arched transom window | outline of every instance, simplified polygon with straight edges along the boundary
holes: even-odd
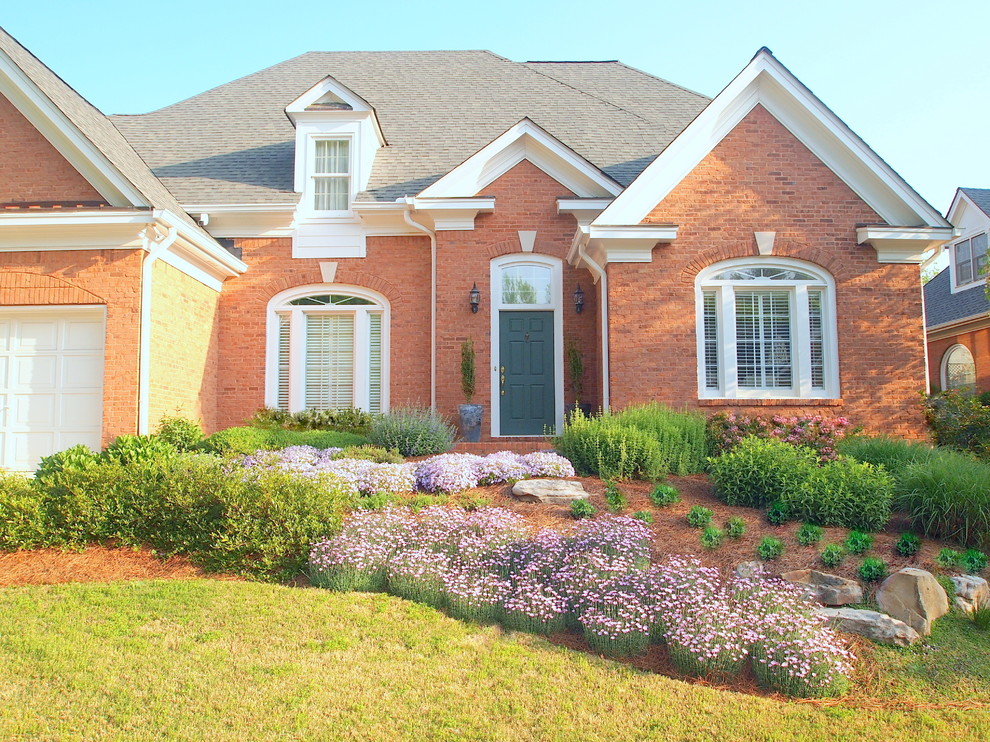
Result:
[[[833,398],[838,396],[838,363],[835,336],[834,282],[828,274],[816,266],[793,260],[748,258],[727,261],[711,266],[699,274],[696,282],[698,323],[699,395],[703,398]]]
[[[374,413],[386,409],[386,391],[388,308],[384,298],[364,289],[334,286],[294,289],[276,296],[269,305],[268,405],[284,410],[359,408]]]
[[[976,387],[976,372],[975,363],[972,353],[966,346],[958,344],[949,348],[942,358],[942,384],[944,390],[974,391]]]

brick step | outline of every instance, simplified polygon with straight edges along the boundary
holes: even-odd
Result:
[[[458,442],[454,447],[453,452],[460,453],[469,453],[479,455],[484,455],[501,451],[509,451],[522,454],[529,453],[540,450],[549,450],[553,448],[551,440],[543,437],[515,438],[508,439],[499,439],[477,442]]]

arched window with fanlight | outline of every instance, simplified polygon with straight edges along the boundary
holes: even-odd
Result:
[[[976,370],[974,357],[969,349],[965,345],[957,344],[949,348],[943,356],[942,361],[942,386],[943,390],[976,391]]]
[[[703,398],[837,398],[839,393],[835,314],[835,287],[832,277],[820,267],[802,261],[780,258],[747,258],[724,261],[707,268],[698,275],[696,283],[699,396]]]
[[[337,409],[353,407],[375,413],[387,410],[387,389],[388,305],[383,296],[363,288],[332,285],[303,287],[289,290],[274,297],[269,304],[268,363],[266,402],[269,406],[292,412],[308,409]]]

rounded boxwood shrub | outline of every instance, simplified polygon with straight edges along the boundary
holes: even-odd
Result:
[[[833,568],[839,566],[845,558],[845,553],[842,547],[836,544],[827,544],[822,550],[820,554],[820,560],[825,567]]]
[[[719,528],[711,526],[707,526],[703,530],[700,537],[700,541],[703,548],[708,549],[713,549],[718,548],[721,544],[725,533]]]
[[[917,554],[921,547],[921,539],[915,534],[908,532],[901,534],[895,545],[895,549],[898,554],[905,557],[909,557]]]
[[[769,561],[777,558],[782,555],[784,548],[784,543],[779,539],[772,536],[765,536],[757,546],[757,553],[760,558],[765,561]]]
[[[676,488],[668,484],[662,483],[657,483],[649,495],[650,500],[656,507],[663,507],[680,501],[680,496]]]
[[[428,408],[408,407],[395,409],[374,419],[369,436],[372,443],[383,448],[396,450],[403,456],[420,456],[440,454],[449,451],[453,446],[457,436],[457,430],[439,414]]]
[[[780,499],[786,494],[802,487],[809,477],[812,470],[817,469],[817,458],[811,449],[799,448],[780,441],[763,439],[751,436],[745,438],[730,451],[709,460],[709,473],[715,487],[715,494],[728,504],[752,507],[764,507]]]
[[[43,545],[46,540],[46,530],[41,498],[31,481],[24,476],[0,472],[0,551],[9,551],[34,548]]]
[[[822,528],[816,525],[804,523],[799,528],[796,534],[796,538],[799,544],[803,546],[810,546],[819,542],[823,537],[824,533]]]
[[[849,533],[845,542],[845,547],[848,552],[855,555],[863,554],[873,546],[874,540],[873,536],[865,532],[853,530]]]
[[[884,579],[887,575],[887,565],[882,559],[874,557],[866,557],[863,561],[858,570],[858,574],[861,579],[867,582],[876,582]]]

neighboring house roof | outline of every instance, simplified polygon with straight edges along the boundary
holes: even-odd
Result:
[[[990,218],[990,189],[970,188],[960,188],[959,190],[970,198],[975,205]]]
[[[109,119],[0,27],[0,50],[38,90],[119,173],[146,202],[142,205],[169,211],[198,232],[206,234],[185,212],[174,196],[153,174],[148,166]]]
[[[924,286],[925,312],[926,325],[929,329],[982,315],[990,315],[990,302],[987,298],[984,283],[952,293],[950,269],[946,267]]]
[[[418,193],[527,117],[621,184],[628,185],[709,102],[709,98],[615,62],[580,63],[576,62],[516,63],[487,51],[441,51],[433,52],[310,52],[151,113],[111,118],[179,199],[187,204],[290,204],[299,201],[293,190],[294,129],[283,111],[290,102],[328,75],[373,105],[388,145],[377,152],[366,196],[383,202]]]

